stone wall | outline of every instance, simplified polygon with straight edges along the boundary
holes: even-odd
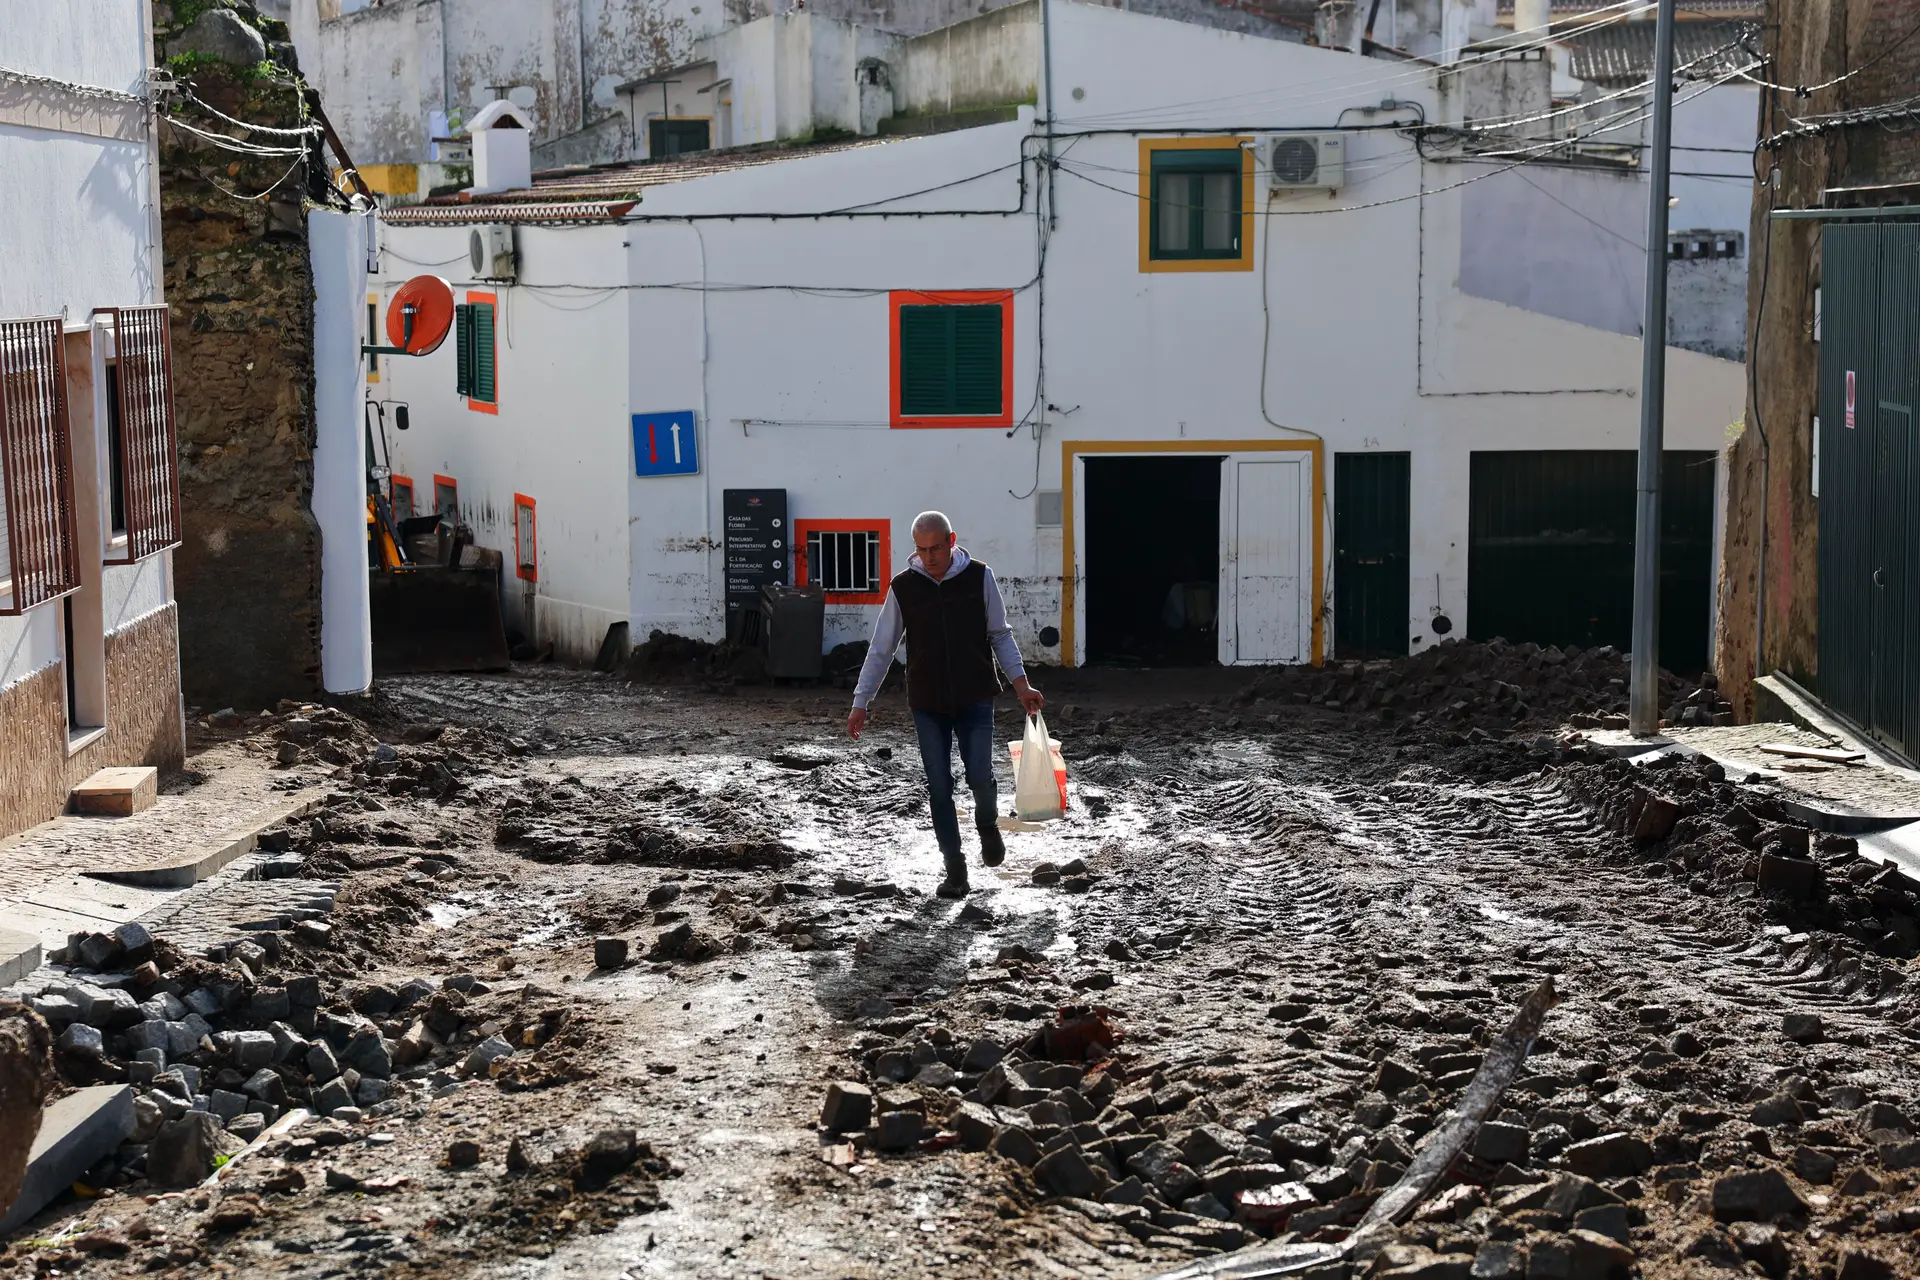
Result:
[[[181,677],[189,703],[208,709],[271,707],[279,698],[309,696],[319,685],[319,531],[310,513],[315,425],[313,394],[313,291],[302,202],[307,166],[300,158],[239,156],[212,148],[178,129],[162,129],[161,173],[165,286],[172,313],[185,543],[174,553],[182,655]],[[198,98],[235,119],[284,128],[305,124],[301,83],[275,63],[242,68],[199,57],[183,73]],[[180,46],[178,23],[160,30],[163,59]],[[278,38],[277,29],[244,7],[232,11]],[[218,123],[187,106],[181,116],[203,130]],[[190,18],[188,7],[176,2],[172,11]],[[279,59],[291,54],[269,40]]]
[[[64,810],[71,788],[97,770],[108,766],[151,765],[166,772],[184,765],[184,727],[177,670],[176,608],[170,604],[105,637],[108,732],[69,758],[67,751],[65,668],[58,662],[0,691],[0,837],[58,816]]]
[[[1760,153],[1758,172],[1778,166],[1779,186],[1756,188],[1749,242],[1749,398],[1744,431],[1729,450],[1728,491],[1715,661],[1722,687],[1742,718],[1752,715],[1751,678],[1776,668],[1806,682],[1817,681],[1817,500],[1812,497],[1812,420],[1818,404],[1818,348],[1813,339],[1814,292],[1820,281],[1820,223],[1769,218],[1771,208],[1815,208],[1829,203],[1827,189],[1920,182],[1920,131],[1894,131],[1869,122],[1813,136],[1786,139]],[[1785,86],[1838,84],[1807,94],[1762,90],[1761,132],[1763,139],[1789,129],[1793,120],[1902,101],[1920,78],[1920,40],[1897,41],[1920,24],[1920,0],[1868,0],[1855,6],[1773,4],[1764,31],[1770,81]],[[1889,203],[1910,203],[1911,187],[1886,193]],[[1761,553],[1763,505],[1765,512],[1764,565]],[[1764,567],[1764,597],[1756,597]]]

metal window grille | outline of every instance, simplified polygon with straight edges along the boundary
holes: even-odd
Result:
[[[115,333],[115,389],[118,409],[120,493],[126,540],[124,556],[108,563],[133,563],[182,542],[169,318],[165,305],[100,310],[113,318]]]
[[[391,481],[391,506],[396,522],[413,518],[415,513],[413,484],[409,481],[405,483],[396,478]]]
[[[814,531],[807,533],[808,584],[820,586],[828,593],[866,594],[880,590],[880,540],[878,531]]]
[[[61,322],[58,318],[0,320],[0,493],[4,493],[4,544],[0,546],[0,578],[12,583],[0,613],[15,615],[76,590],[80,582],[74,520],[72,465]]]
[[[456,485],[436,480],[434,488],[435,504],[435,512],[450,522],[458,523],[458,498]]]

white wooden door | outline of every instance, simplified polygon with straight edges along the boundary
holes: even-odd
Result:
[[[1231,521],[1222,520],[1231,532],[1223,556],[1223,586],[1231,596],[1231,632],[1222,626],[1222,660],[1236,664],[1296,663],[1306,661],[1308,597],[1304,511],[1308,494],[1306,463],[1300,458],[1239,457],[1228,458]]]

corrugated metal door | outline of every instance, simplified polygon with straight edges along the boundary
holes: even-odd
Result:
[[[1920,409],[1920,224],[1825,227],[1822,252],[1821,491],[1819,522],[1819,686],[1822,697],[1887,743],[1910,754],[1920,745],[1920,512],[1920,446],[1914,439],[1916,409]]]
[[[1471,456],[1468,631],[1470,638],[1627,648],[1631,634],[1636,458],[1632,451],[1476,451]],[[1716,456],[1713,452],[1667,450],[1663,457],[1660,611],[1660,665],[1687,676],[1704,670],[1707,665]]]
[[[1864,725],[1871,723],[1874,615],[1872,546],[1878,425],[1875,414],[1861,412],[1861,405],[1870,404],[1876,361],[1870,358],[1878,291],[1879,227],[1835,224],[1823,228],[1820,405],[1820,496],[1818,540],[1818,681],[1820,696],[1838,711]]]
[[[1335,575],[1333,597],[1336,656],[1343,658],[1404,656],[1408,649],[1410,519],[1410,452],[1389,453],[1341,453],[1335,455]]]

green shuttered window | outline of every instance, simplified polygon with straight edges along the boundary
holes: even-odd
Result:
[[[1003,404],[1003,308],[997,305],[909,305],[899,308],[900,413],[905,417],[938,416],[994,417],[1005,412]]]
[[[455,306],[457,364],[456,393],[484,403],[495,403],[495,352],[494,305],[487,303],[474,303]]]

